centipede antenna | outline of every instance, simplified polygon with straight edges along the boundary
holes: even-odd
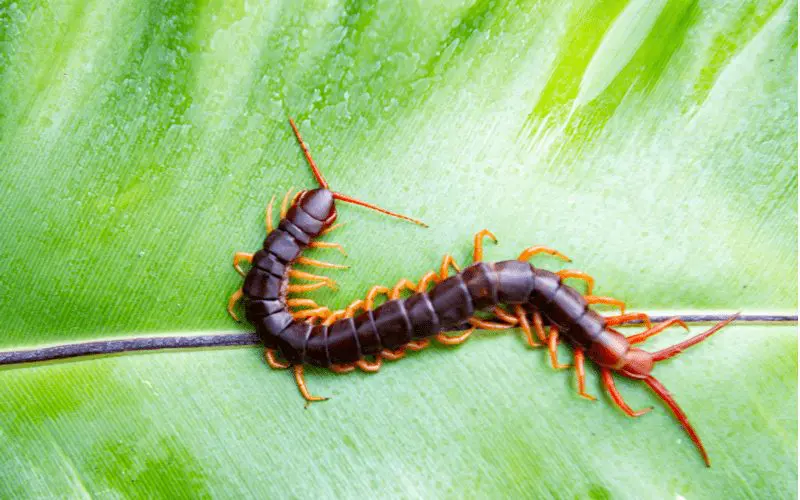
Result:
[[[669,392],[658,380],[651,376],[647,376],[644,381],[669,407],[691,439],[700,453],[707,467],[710,467],[710,460],[700,438],[688,420],[685,414]]]
[[[428,227],[426,224],[419,220],[381,208],[377,206],[351,197],[337,192],[333,192],[333,197],[338,200],[348,203],[362,206],[390,216],[415,223],[424,227]],[[293,119],[289,116],[289,122],[309,164],[315,177],[322,188],[329,189],[329,185],[322,175],[311,156],[308,148],[303,140],[297,127]]]
[[[306,144],[305,144],[295,123],[291,117],[289,117],[289,121],[295,135],[299,143],[310,166],[315,177],[322,188],[328,189],[328,184],[322,175],[315,163]]]
[[[741,313],[737,313],[727,319],[718,323],[708,330],[694,337],[692,337],[672,346],[666,348],[662,350],[652,353],[653,361],[657,362],[665,360],[675,356],[682,352],[682,351],[703,341],[718,331],[732,322],[739,317]]]
[[[377,206],[351,197],[334,191],[333,196],[337,200],[365,207],[387,215],[414,223],[424,227],[430,227],[422,221],[410,217],[387,210]]]

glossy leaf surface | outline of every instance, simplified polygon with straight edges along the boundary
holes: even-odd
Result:
[[[557,247],[599,282],[597,292],[625,300],[634,310],[792,312],[797,308],[797,9],[791,2],[632,1],[628,2],[197,2],[0,2],[0,190],[3,194],[0,258],[0,350],[101,338],[243,329],[224,313],[224,303],[241,281],[229,266],[234,250],[255,250],[264,236],[263,213],[270,196],[314,185],[285,117],[293,114],[333,189],[427,221],[428,230],[345,205],[338,212],[347,225],[327,238],[345,245],[349,257],[316,250],[312,256],[351,265],[350,271],[330,271],[341,287],[313,298],[341,308],[373,285],[421,276],[449,252],[467,263],[473,232],[488,226],[501,242],[486,249],[487,259],[510,259],[532,243]],[[632,422],[607,403],[587,403],[574,394],[574,374],[549,370],[544,353],[527,350],[518,333],[482,334],[458,349],[432,348],[367,376],[308,372],[312,391],[334,398],[305,410],[288,374],[266,369],[257,348],[139,354],[0,370],[0,496],[237,495],[360,496],[377,492],[397,496],[474,496],[641,497],[792,496],[797,482],[797,333],[795,325],[738,325],[656,370],[679,400],[709,447],[714,467],[707,471],[665,408]],[[635,408],[655,402],[638,383],[619,384]],[[653,343],[664,346],[684,336],[678,329]],[[556,270],[560,264],[543,259],[534,263]],[[592,372],[591,393],[601,392]]]

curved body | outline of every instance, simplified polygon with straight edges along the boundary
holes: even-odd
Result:
[[[366,371],[377,371],[382,359],[400,359],[407,349],[419,350],[427,346],[429,336],[449,346],[463,342],[475,328],[499,329],[520,326],[532,347],[537,346],[528,320],[532,320],[539,340],[547,344],[554,369],[568,367],[557,362],[556,348],[561,337],[573,347],[579,396],[595,399],[585,391],[585,357],[599,366],[603,383],[614,403],[628,415],[635,418],[651,410],[633,411],[624,401],[614,385],[612,374],[643,381],[668,405],[708,465],[710,461],[699,437],[667,389],[651,373],[655,365],[701,342],[734,320],[737,314],[706,331],[657,352],[648,352],[635,346],[673,325],[687,326],[677,317],[652,326],[646,313],[624,314],[624,303],[613,298],[590,295],[594,280],[583,272],[566,270],[555,273],[534,267],[526,261],[540,251],[569,261],[561,252],[542,246],[529,247],[515,260],[482,263],[482,238],[496,238],[486,229],[475,235],[474,264],[450,276],[449,267],[456,267],[450,256],[445,256],[440,273],[427,273],[417,285],[404,279],[390,292],[387,287],[373,287],[365,301],[359,299],[342,311],[333,312],[308,299],[287,299],[289,293],[314,290],[325,284],[291,285],[288,278],[327,280],[327,278],[291,269],[294,263],[342,268],[302,257],[303,250],[313,246],[341,249],[337,244],[314,241],[333,226],[336,216],[335,200],[361,205],[392,216],[422,223],[331,190],[314,163],[293,122],[289,120],[321,188],[300,192],[285,213],[286,197],[282,209],[283,218],[273,231],[269,204],[267,220],[268,233],[262,249],[254,254],[238,253],[234,256],[234,268],[242,258],[252,264],[241,289],[232,295],[227,311],[235,318],[233,307],[240,298],[244,297],[246,316],[265,345],[267,362],[274,368],[293,367],[300,392],[308,402],[327,399],[310,395],[303,379],[303,364],[327,367],[341,373],[358,367]],[[648,329],[627,337],[611,327],[635,321],[643,322]],[[598,303],[617,306],[623,311],[617,316],[602,316],[589,307]],[[564,283],[564,277],[586,280],[589,296]],[[374,292],[387,294],[389,300],[373,308]],[[502,323],[483,320],[476,312],[491,311]],[[470,329],[458,337],[448,337],[441,332]],[[317,309],[293,311],[290,306],[306,305]],[[413,293],[400,299],[400,289],[412,289]],[[275,360],[277,350],[287,363]],[[371,365],[366,356],[375,356]],[[514,314],[501,307],[510,306]]]
[[[527,308],[540,311],[549,323],[560,326],[565,336],[577,346],[588,348],[601,342],[605,332],[606,319],[590,309],[582,294],[562,282],[561,278],[553,273],[516,260],[493,263],[479,262],[433,286],[429,291],[414,294],[406,298],[390,300],[353,318],[343,318],[329,325],[311,325],[304,321],[294,319],[286,304],[286,291],[290,266],[312,239],[312,234],[286,231],[302,227],[303,222],[291,219],[293,215],[308,214],[297,204],[265,241],[263,249],[254,255],[253,265],[244,283],[246,315],[267,348],[277,349],[289,363],[328,367],[333,364],[354,363],[365,356],[378,354],[384,349],[397,350],[413,340],[424,339],[465,324],[476,311],[487,311],[500,304],[523,305]],[[605,349],[588,350],[589,357],[594,360],[593,353],[602,353],[597,360],[607,357]]]
[[[549,324],[557,326],[567,340],[575,346],[586,349],[588,358],[606,368],[623,369],[631,346],[624,336],[606,329],[606,319],[591,309],[583,295],[568,285],[556,274],[518,260],[491,263],[479,262],[433,286],[431,290],[418,293],[406,298],[390,300],[353,318],[343,318],[331,324],[313,325],[293,317],[286,303],[289,272],[294,261],[336,218],[332,193],[324,188],[302,193],[275,230],[268,234],[262,249],[254,255],[242,289],[245,297],[246,317],[255,327],[266,348],[278,350],[290,364],[307,364],[324,367],[355,362],[369,355],[375,355],[385,349],[396,350],[414,340],[424,339],[465,324],[476,312],[489,310],[498,305],[521,305],[530,312],[539,311]]]

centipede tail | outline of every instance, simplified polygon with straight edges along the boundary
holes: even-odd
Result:
[[[710,468],[710,459],[700,438],[697,434],[693,427],[689,422],[685,414],[666,388],[656,379],[651,376],[647,376],[644,381],[669,407],[675,416],[688,434],[700,453],[706,465]]]
[[[599,366],[604,385],[613,401],[629,416],[639,416],[650,410],[636,412],[627,405],[615,387],[613,374],[645,382],[667,405],[695,445],[708,466],[709,457],[697,433],[668,391],[651,373],[654,366],[703,341],[734,320],[734,316],[703,333],[651,354],[635,346],[673,326],[687,326],[677,318],[651,326],[646,314],[625,312],[625,303],[610,297],[593,296],[594,278],[578,270],[553,272],[535,267],[526,261],[540,253],[569,261],[565,254],[544,246],[533,246],[523,251],[515,261],[483,262],[483,239],[498,239],[485,228],[474,236],[473,264],[461,270],[450,254],[445,256],[438,271],[431,271],[416,282],[403,278],[395,287],[373,286],[364,299],[356,300],[343,310],[333,311],[309,299],[289,298],[291,294],[309,292],[335,283],[327,277],[293,269],[294,264],[339,269],[347,267],[306,258],[302,252],[311,247],[343,250],[341,245],[316,241],[337,226],[335,201],[351,203],[424,226],[423,222],[330,190],[291,118],[289,122],[320,187],[284,197],[279,225],[272,227],[272,200],[267,210],[266,224],[269,231],[262,248],[253,254],[237,252],[233,266],[241,273],[241,262],[252,263],[242,286],[230,299],[228,310],[235,319],[234,306],[243,297],[247,317],[264,343],[267,363],[274,368],[292,367],[299,390],[308,403],[327,399],[311,395],[304,381],[303,365],[326,367],[343,374],[357,367],[370,373],[379,370],[384,359],[399,360],[410,350],[423,350],[433,338],[448,346],[464,343],[476,328],[491,329],[522,328],[531,348],[546,344],[554,369],[572,366],[558,362],[555,348],[563,340],[575,350],[578,393],[586,399],[595,399],[585,391],[585,361],[590,361]],[[627,338],[611,327],[634,321],[645,322],[647,330]],[[621,315],[606,318],[590,307],[596,304],[619,307]],[[583,280],[586,295],[564,282],[568,279]],[[290,278],[308,280],[312,284],[289,284]],[[375,307],[376,299],[384,294],[388,299]],[[485,318],[493,312],[496,318]]]

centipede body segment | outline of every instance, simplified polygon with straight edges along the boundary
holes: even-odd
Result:
[[[426,274],[417,282],[404,278],[393,288],[377,286],[343,310],[333,311],[307,298],[288,298],[292,294],[308,292],[326,286],[336,286],[330,278],[295,269],[295,264],[337,269],[343,267],[303,257],[303,251],[311,247],[344,250],[339,244],[317,241],[320,236],[334,229],[337,216],[335,201],[356,204],[424,226],[420,221],[330,190],[291,118],[290,124],[320,187],[285,197],[278,226],[272,227],[272,200],[267,208],[267,235],[262,248],[253,254],[236,252],[233,266],[246,276],[242,287],[233,294],[227,308],[233,317],[236,302],[244,298],[245,315],[264,343],[267,362],[273,368],[292,368],[301,393],[308,402],[326,399],[311,395],[305,384],[303,365],[326,367],[343,374],[357,368],[371,373],[379,370],[384,360],[400,360],[408,350],[421,350],[428,346],[431,338],[449,346],[464,342],[476,328],[491,329],[522,328],[530,346],[546,345],[554,369],[572,367],[557,360],[556,346],[563,340],[574,349],[579,396],[594,399],[585,389],[585,361],[590,361],[599,366],[602,381],[615,405],[633,418],[649,412],[630,409],[614,385],[613,374],[643,381],[666,403],[695,445],[706,463],[710,464],[705,448],[680,407],[660,382],[651,375],[653,366],[704,340],[735,319],[736,315],[703,333],[653,354],[635,346],[673,325],[685,326],[677,318],[652,326],[646,314],[624,312],[625,304],[614,298],[593,296],[594,278],[577,270],[552,272],[532,266],[527,260],[540,252],[568,261],[564,254],[544,246],[529,247],[515,261],[483,262],[483,239],[497,239],[486,229],[475,234],[472,265],[460,270],[451,256],[445,255],[439,269]],[[627,338],[611,327],[634,321],[645,322],[647,330]],[[596,303],[620,307],[620,315],[606,317],[590,308]],[[587,286],[586,296],[565,282],[569,279],[582,280]],[[252,265],[245,275],[240,266],[248,261]],[[383,294],[388,299],[375,307],[376,298]],[[290,277],[312,283],[290,283]],[[488,312],[495,318],[482,317]]]

